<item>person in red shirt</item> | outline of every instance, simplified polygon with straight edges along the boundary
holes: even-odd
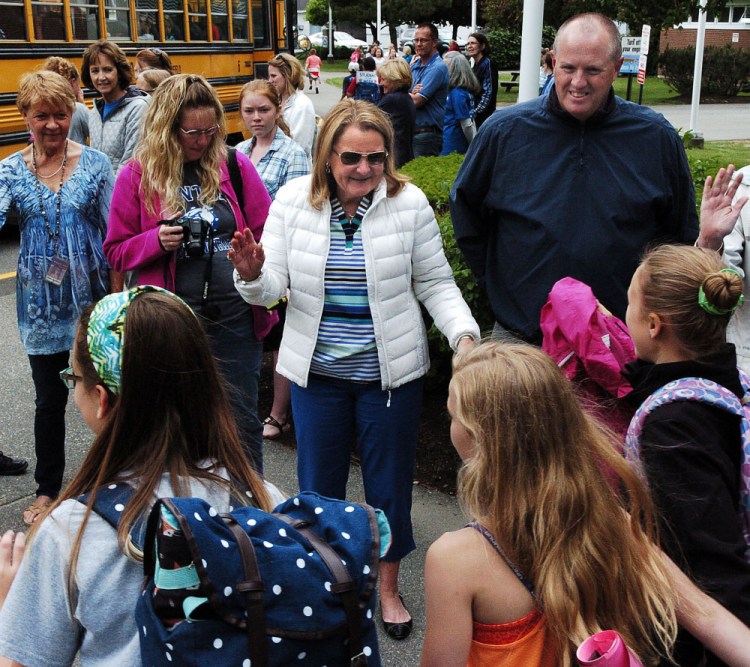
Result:
[[[312,90],[314,82],[316,94],[319,94],[319,83],[320,71],[322,63],[321,58],[317,54],[315,48],[311,48],[310,53],[305,62],[306,70],[309,83],[309,90]]]

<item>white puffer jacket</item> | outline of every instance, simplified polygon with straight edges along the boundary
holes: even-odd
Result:
[[[479,328],[454,281],[451,269],[444,255],[439,229],[433,212],[421,190],[409,183],[396,197],[387,198],[384,180],[378,187],[361,224],[370,307],[373,320],[383,390],[392,389],[424,375],[429,367],[427,339],[419,302],[423,303],[454,350],[460,337],[467,335],[479,340]],[[235,274],[237,290],[251,304],[269,305],[277,301],[289,286],[291,294],[277,368],[278,372],[302,387],[306,386],[324,303],[324,274],[330,243],[331,204],[326,202],[320,212],[312,208],[307,200],[312,177],[306,176],[292,181],[280,189],[271,207],[262,238],[266,258],[262,274],[257,280],[245,283]]]
[[[739,217],[733,230],[724,240],[724,261],[726,265],[739,271],[744,279],[744,303],[731,318],[727,331],[727,340],[735,344],[737,353],[737,364],[746,374],[750,374],[750,200],[743,207]],[[743,175],[743,181],[739,187],[734,199],[735,203],[741,196],[750,196],[750,166],[746,166],[739,170]]]

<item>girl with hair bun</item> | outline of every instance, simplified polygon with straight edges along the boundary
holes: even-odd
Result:
[[[627,320],[638,358],[626,367],[625,375],[634,388],[630,396],[635,405],[644,404],[629,427],[627,454],[637,461],[651,489],[660,516],[665,551],[684,570],[694,577],[713,597],[745,623],[750,625],[750,565],[745,554],[748,548],[739,511],[743,490],[741,471],[743,452],[739,416],[721,407],[696,400],[671,400],[652,408],[648,398],[671,382],[701,384],[706,380],[735,395],[740,402],[746,396],[747,378],[740,377],[734,346],[726,342],[726,329],[733,312],[742,305],[743,282],[737,271],[725,268],[718,253],[700,248],[663,245],[648,252],[633,277],[628,294]],[[705,651],[697,640],[687,635],[677,643],[676,663],[684,666],[701,664]],[[725,664],[708,653],[708,665]]]

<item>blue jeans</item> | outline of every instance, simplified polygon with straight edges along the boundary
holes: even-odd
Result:
[[[412,145],[415,158],[426,156],[439,156],[442,150],[443,136],[442,132],[436,133],[432,131],[413,135]]]
[[[69,366],[69,351],[45,355],[28,355],[36,394],[34,425],[36,465],[34,476],[37,487],[36,496],[43,495],[56,499],[61,489],[65,465],[65,414],[69,391],[60,379],[59,373]]]
[[[216,322],[203,320],[213,353],[217,360],[221,372],[229,386],[229,394],[242,443],[252,465],[261,475],[263,471],[263,427],[258,415],[258,389],[263,350],[263,343],[255,338],[252,315],[248,313],[246,317],[240,317],[227,321]]]
[[[416,444],[422,401],[423,379],[418,379],[390,391],[382,391],[380,382],[362,383],[310,374],[306,389],[292,383],[292,406],[298,450],[298,475],[300,490],[316,492],[327,497],[345,499],[352,447],[358,444],[366,502],[372,506],[384,511],[392,530],[392,546],[383,561],[398,562],[415,548],[411,520],[412,491]]]

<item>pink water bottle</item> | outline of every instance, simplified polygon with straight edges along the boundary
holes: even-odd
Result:
[[[642,664],[628,648],[622,638],[616,631],[606,630],[589,637],[578,649],[576,655],[580,667],[643,667]]]

